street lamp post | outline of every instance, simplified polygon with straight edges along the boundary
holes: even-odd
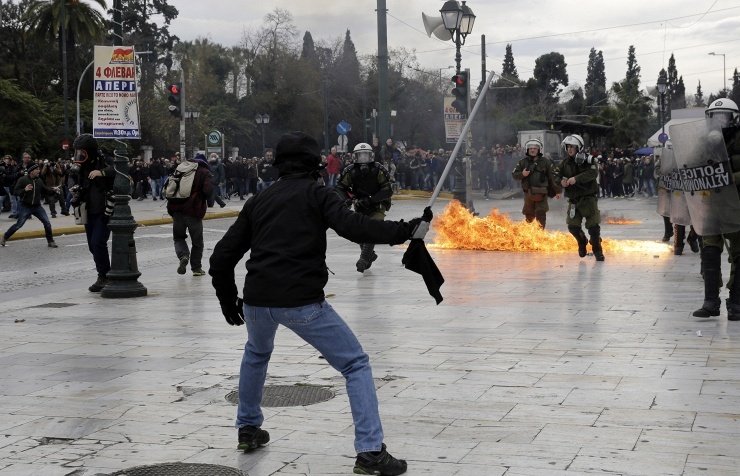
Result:
[[[193,132],[192,132],[195,120],[199,118],[200,114],[200,111],[183,111],[184,119],[190,119],[191,129],[191,138]],[[193,143],[191,151],[191,157],[195,157],[196,147],[195,143]],[[186,141],[187,143],[187,136]]]
[[[662,130],[659,140],[662,138],[665,138],[665,95],[667,88],[668,84],[666,72],[663,68],[660,72],[659,77],[657,83],[657,89],[660,96],[660,119]],[[663,143],[666,141],[660,141]]]
[[[722,53],[709,52],[708,55],[716,56],[720,56],[720,54],[723,58],[723,90],[727,95],[726,76],[726,54]]]
[[[472,32],[474,22],[476,17],[470,8],[466,4],[465,0],[461,4],[456,0],[447,0],[440,11],[440,13],[445,27],[451,34],[456,46],[456,73],[460,74],[461,68],[461,55],[460,50],[462,45],[464,45],[467,35]]]
[[[443,80],[442,71],[456,67],[451,65],[450,66],[439,68],[439,75],[440,85],[440,89],[442,89],[443,85]]]
[[[256,123],[261,125],[262,139],[262,152],[264,155],[265,147],[265,124],[269,123],[270,118],[269,114],[256,114],[255,119]]]

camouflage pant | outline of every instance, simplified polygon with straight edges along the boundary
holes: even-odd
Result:
[[[573,226],[580,227],[585,218],[585,227],[589,229],[600,224],[600,213],[598,207],[596,196],[585,196],[574,199],[571,199],[568,205],[566,222],[569,227]]]

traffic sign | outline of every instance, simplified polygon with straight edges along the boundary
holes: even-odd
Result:
[[[669,138],[668,134],[667,134],[664,132],[663,132],[658,136],[658,140],[661,144],[665,144]]]
[[[345,153],[347,152],[348,138],[346,135],[340,135],[338,138],[338,147],[339,151]]]
[[[337,133],[340,135],[346,135],[352,129],[350,124],[344,120],[342,120],[337,124],[336,129]]]
[[[207,137],[208,145],[211,146],[220,146],[221,144],[221,139],[222,137],[220,132],[216,130],[212,130],[214,131],[209,132]]]

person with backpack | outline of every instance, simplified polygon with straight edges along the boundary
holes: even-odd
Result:
[[[206,157],[202,154],[197,154],[193,159],[182,162],[168,180],[165,190],[165,197],[167,201],[167,210],[173,219],[173,237],[176,256],[179,260],[178,274],[185,274],[189,262],[194,277],[206,275],[201,262],[204,248],[203,237],[203,226],[202,221],[206,211],[208,197],[213,193],[213,184],[209,167]],[[189,250],[186,240],[189,232],[192,246]]]

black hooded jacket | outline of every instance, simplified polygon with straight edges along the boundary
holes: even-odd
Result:
[[[283,176],[270,187],[255,195],[247,201],[235,222],[215,247],[210,259],[210,274],[219,297],[236,298],[237,291],[234,281],[234,268],[246,253],[252,250],[246,264],[247,272],[244,287],[244,302],[250,305],[264,307],[297,307],[323,301],[328,275],[326,260],[327,241],[326,232],[329,227],[341,236],[357,243],[365,242],[399,244],[408,240],[413,228],[413,223],[373,220],[349,210],[333,189],[318,185],[309,174]]]

